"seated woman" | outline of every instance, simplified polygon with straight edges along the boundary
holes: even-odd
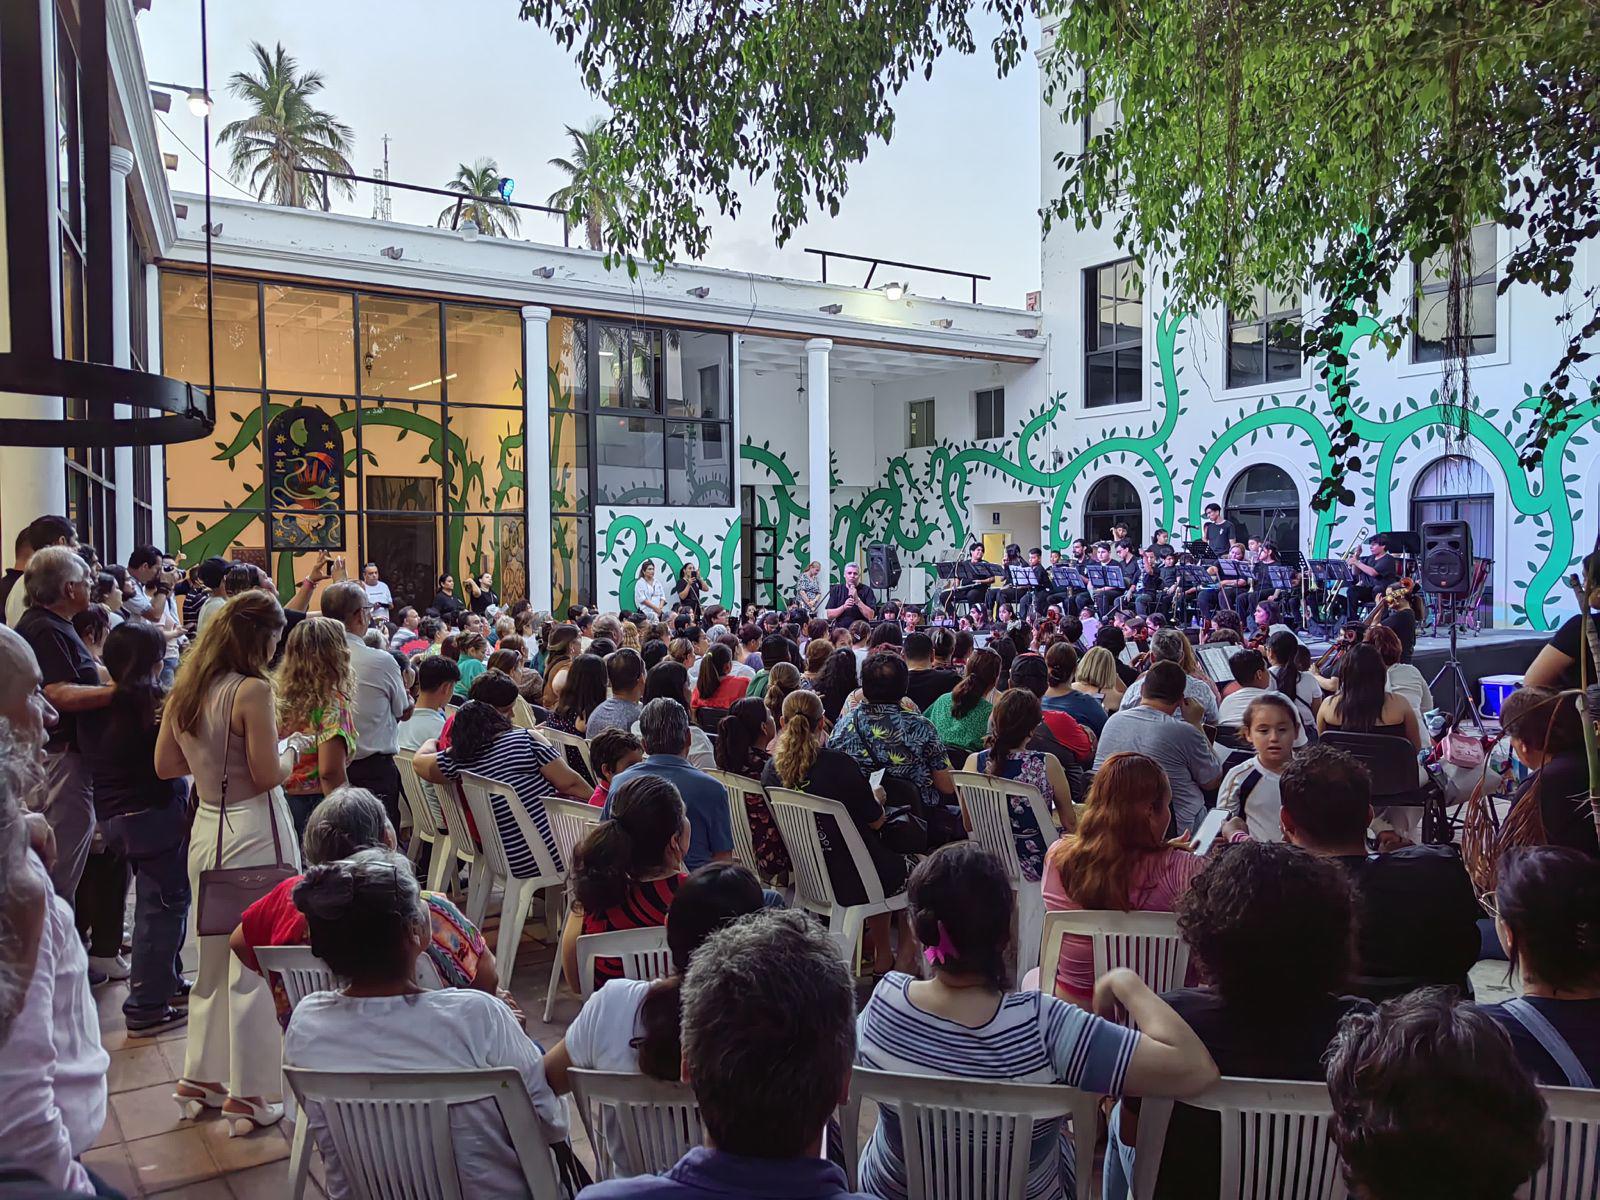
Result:
[[[560,694],[543,725],[556,731],[577,736],[586,736],[586,725],[589,715],[608,698],[608,678],[604,660],[595,654],[583,653],[574,658],[568,668]],[[580,775],[586,774],[580,753],[574,748],[566,747],[566,758],[569,766]]]
[[[712,645],[709,651],[701,661],[699,671],[691,695],[692,712],[697,712],[700,708],[729,709],[735,701],[745,698],[748,692],[751,677],[733,673],[733,656],[730,649],[719,642]]]
[[[1110,651],[1100,646],[1093,646],[1081,657],[1072,679],[1071,687],[1073,691],[1086,695],[1099,702],[1108,715],[1119,710],[1126,688],[1116,669],[1116,660]]]
[[[1185,838],[1169,845],[1165,836],[1171,813],[1171,790],[1166,774],[1156,760],[1139,753],[1112,754],[1097,771],[1076,829],[1051,846],[1046,858],[1041,887],[1047,910],[1173,911],[1175,903],[1204,865],[1204,860],[1187,850]],[[1095,983],[1090,937],[1073,935],[1064,940],[1054,994],[1087,1007],[1092,1001]]]
[[[569,1068],[645,1074],[671,1083],[680,1080],[680,986],[696,950],[716,930],[763,907],[763,890],[747,869],[734,863],[711,862],[680,883],[666,918],[667,937],[673,961],[673,975],[654,981],[617,979],[589,997],[561,1040],[544,1056],[543,1067],[551,1090],[558,1096],[570,1092]],[[607,1145],[617,1177],[638,1173],[626,1159],[623,1140],[614,1111],[607,1107],[602,1115]]]
[[[1370,1002],[1342,994],[1353,967],[1354,904],[1348,878],[1336,863],[1290,845],[1246,841],[1222,848],[1177,903],[1178,924],[1208,983],[1167,993],[1162,997],[1199,1037],[1224,1076],[1314,1081],[1323,1078],[1322,1058],[1342,1019],[1352,1011],[1371,1011]],[[1218,1115],[1178,1104],[1174,1108],[1161,1156],[1156,1197],[1215,1196],[1220,1168]],[[1124,1102],[1111,1118],[1112,1141],[1106,1155],[1105,1198],[1125,1196],[1137,1142],[1138,1102]]]
[[[830,722],[838,720],[850,695],[857,689],[859,681],[858,658],[849,648],[838,648],[831,653],[818,676],[815,689],[822,699],[825,713]]]
[[[344,786],[328,796],[310,813],[301,849],[307,869],[347,859],[364,849],[396,849],[395,835],[381,802],[367,789]],[[478,929],[442,894],[424,890],[420,895],[428,917],[430,937],[425,950],[446,986],[471,988],[496,995],[499,981],[494,957]],[[285,880],[247,908],[230,938],[230,950],[248,970],[265,975],[254,952],[261,947],[305,945],[310,937],[304,914],[294,905],[293,892],[303,875]],[[287,1027],[292,1007],[277,975],[267,975],[280,1023]]]
[[[808,641],[803,652],[804,664],[801,686],[807,690],[821,691],[821,675],[833,651],[832,645],[825,633]]]
[[[1411,703],[1402,696],[1387,690],[1387,671],[1377,650],[1371,644],[1357,643],[1345,652],[1339,668],[1338,691],[1323,702],[1317,712],[1317,727],[1319,734],[1332,730],[1404,737],[1419,750],[1422,744],[1420,723]]]
[[[1379,625],[1366,630],[1362,638],[1377,650],[1386,668],[1386,686],[1388,691],[1403,696],[1416,712],[1420,726],[1424,715],[1434,707],[1434,701],[1429,684],[1418,668],[1403,658],[1404,648],[1400,636],[1387,626]]]
[[[519,693],[508,676],[482,676],[474,686],[472,698],[456,712],[448,730],[450,741],[447,749],[440,749],[436,741],[425,742],[412,759],[419,777],[438,785],[453,784],[465,770],[509,785],[539,832],[556,867],[563,867],[542,801],[546,796],[562,795],[586,803],[594,788],[569,766],[555,749],[532,731],[514,725],[509,715]],[[488,796],[512,872],[530,876],[535,873],[534,858],[508,806],[512,799],[494,790]]]
[[[947,745],[974,752],[981,748],[986,737],[996,689],[1001,673],[1002,659],[995,651],[986,648],[973,651],[967,661],[963,675],[952,691],[934,700],[925,715]]]
[[[879,982],[858,1018],[857,1064],[875,1070],[980,1081],[1061,1084],[1111,1096],[1126,1094],[1192,1095],[1217,1080],[1217,1068],[1192,1030],[1129,969],[1110,971],[1095,988],[1095,1010],[1108,1012],[1120,1003],[1138,1023],[1138,1033],[1036,991],[1010,992],[1007,957],[1013,938],[1014,892],[999,859],[969,841],[946,845],[918,864],[908,885],[909,914],[933,977],[920,980],[894,971]],[[883,1108],[860,1161],[860,1191],[878,1197],[899,1199],[908,1195],[898,1116]],[[1074,1194],[1074,1163],[1062,1153],[1061,1121],[1044,1119],[1033,1126],[1026,1195],[1059,1198]],[[1084,1140],[1086,1164],[1092,1155],[1092,1135]]]
[[[1520,974],[1521,997],[1485,1007],[1510,1036],[1517,1056],[1542,1085],[1594,1088],[1600,1080],[1600,862],[1567,847],[1543,846],[1508,849],[1498,863],[1497,886],[1492,896],[1496,931],[1508,957]]]
[[[664,697],[675,700],[692,716],[688,671],[681,663],[665,659],[648,670],[642,704]],[[715,767],[714,752],[708,735],[691,718],[690,725],[690,748],[687,757],[692,765],[702,770],[709,770]],[[640,734],[640,724],[636,719],[630,729],[636,734]]]
[[[1500,720],[1517,757],[1531,772],[1517,787],[1512,803],[1538,804],[1546,844],[1568,847],[1592,857],[1600,857],[1600,849],[1589,801],[1589,777],[1581,720],[1572,697],[1543,688],[1522,687],[1504,699]]]
[[[1009,798],[1011,824],[1019,862],[1025,880],[1037,883],[1041,877],[1046,848],[1057,840],[1062,829],[1072,831],[1076,824],[1065,771],[1057,757],[1042,750],[1025,748],[1041,721],[1039,700],[1024,688],[1014,688],[1004,693],[993,707],[990,747],[967,758],[965,770],[1027,784],[1039,791],[1055,823],[1049,830],[1039,830],[1031,804],[1021,797]],[[973,824],[963,802],[963,819],[969,833]]]
[[[785,700],[782,725],[773,753],[761,774],[762,785],[800,791],[841,803],[849,814],[876,868],[883,895],[892,897],[904,889],[907,870],[907,857],[889,850],[878,834],[888,818],[864,773],[847,753],[829,747],[822,701],[814,692],[796,691]],[[864,904],[868,895],[833,819],[823,815],[816,823],[837,903],[843,905]],[[866,929],[873,943],[875,971],[881,973],[892,965],[888,916],[870,917]],[[909,937],[902,936],[902,949],[909,952]]]
[[[311,948],[345,984],[340,990],[314,993],[297,1005],[284,1037],[283,1065],[328,1071],[379,1072],[458,1071],[513,1067],[521,1077],[547,1143],[560,1143],[567,1135],[565,1108],[546,1083],[539,1047],[524,1034],[511,1008],[491,995],[460,987],[424,992],[415,980],[417,956],[430,945],[429,919],[409,861],[390,850],[369,848],[348,859],[311,868],[295,889],[294,902],[308,921]],[[489,1100],[450,1107],[451,1138],[465,1194],[483,1196],[528,1196],[523,1174],[498,1111]],[[325,1164],[326,1190],[331,1200],[342,1200],[357,1193],[349,1178],[354,1165],[343,1163],[319,1102],[311,1101],[303,1113]]]
[[[769,748],[776,736],[776,725],[764,700],[746,698],[735,703],[729,713],[718,724],[715,753],[718,769],[758,781],[771,757]],[[764,795],[745,793],[746,809],[756,861],[764,878],[787,875],[793,867]]]

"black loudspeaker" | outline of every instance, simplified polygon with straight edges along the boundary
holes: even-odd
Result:
[[[896,549],[893,545],[880,542],[869,543],[867,558],[867,573],[869,586],[881,590],[887,590],[898,585],[901,573],[901,568]]]
[[[1455,520],[1424,523],[1421,529],[1422,552],[1419,577],[1423,592],[1454,594],[1465,593],[1470,585],[1473,557],[1470,527],[1465,521]]]

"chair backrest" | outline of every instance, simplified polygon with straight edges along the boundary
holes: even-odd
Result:
[[[1547,1105],[1548,1119],[1546,1129],[1547,1153],[1545,1162],[1517,1195],[1532,1200],[1563,1200],[1568,1197],[1592,1197],[1600,1195],[1600,1090],[1541,1086],[1539,1090]]]
[[[339,984],[332,970],[306,945],[260,947],[255,950],[256,958],[263,970],[277,975],[290,1004],[291,1012],[306,996],[315,992],[337,990]]]
[[[1220,1114],[1220,1155],[1219,1200],[1344,1200],[1348,1195],[1337,1151],[1329,1136],[1332,1114],[1326,1083],[1224,1078],[1203,1093],[1182,1103]],[[1174,1101],[1145,1098],[1140,1108],[1132,1197],[1143,1200],[1153,1195]]]
[[[931,1200],[1020,1200],[1026,1193],[1034,1122],[1073,1116],[1079,1200],[1088,1200],[1095,1172],[1092,1167],[1098,1096],[1055,1084],[1026,1084],[947,1077],[897,1074],[857,1067],[852,1072],[850,1097],[840,1118],[843,1155],[853,1171],[860,1101],[869,1098],[898,1114],[908,1195]]]
[[[466,771],[458,773],[461,790],[474,817],[491,872],[505,878],[515,877],[545,881],[558,881],[565,878],[565,872],[552,858],[550,851],[532,817],[511,785]],[[495,815],[492,796],[501,796],[503,806],[512,818],[527,847],[527,857],[519,856],[521,870],[514,873]]]
[[[543,1197],[562,1194],[551,1155],[521,1076],[515,1068],[446,1072],[326,1072],[286,1066],[283,1073],[303,1113],[308,1101],[318,1104],[344,1173],[357,1200],[383,1200],[425,1196],[433,1200],[463,1200],[450,1121],[451,1106],[487,1100],[496,1104],[531,1195]]]
[[[756,780],[729,771],[711,770],[707,772],[723,786],[727,796],[734,843],[734,859],[761,879],[761,873],[755,855],[749,813],[750,797],[759,797],[761,803],[766,804],[765,788]]]
[[[610,1160],[615,1156],[639,1174],[660,1174],[671,1168],[689,1149],[703,1144],[703,1132],[695,1096],[687,1084],[659,1080],[642,1074],[607,1072],[570,1068],[567,1075],[600,1172],[608,1172]],[[607,1145],[606,1122],[599,1119],[602,1107],[615,1116],[615,1128],[623,1144],[619,1147]]]
[[[1070,934],[1091,937],[1095,979],[1121,966],[1131,969],[1157,994],[1183,986],[1188,966],[1189,948],[1180,935],[1175,914],[1169,912],[1076,910],[1047,912],[1044,921],[1040,953],[1041,990],[1050,990],[1057,973],[1064,937]]]
[[[402,791],[409,798],[414,817],[420,820],[424,813],[431,819],[431,824],[427,821],[422,822],[425,839],[431,841],[434,836],[447,834],[444,816],[437,798],[431,787],[418,776],[414,768],[412,753],[402,752],[393,757],[399,772]]]
[[[729,715],[729,709],[709,706],[701,706],[695,710],[695,722],[703,730],[709,733],[716,733],[718,725],[723,718]]]
[[[546,725],[535,728],[535,732],[558,748],[575,753],[581,764],[581,771],[592,785],[598,778],[594,770],[588,745],[585,739],[578,735],[554,729]],[[570,766],[572,754],[567,752],[566,757]]]
[[[794,872],[796,901],[802,908],[821,913],[831,913],[836,904],[835,891],[823,850],[817,825],[817,817],[826,815],[834,818],[844,845],[850,855],[865,891],[868,903],[882,904],[884,900],[881,881],[858,831],[843,803],[784,788],[767,788],[766,792],[770,808],[788,852]]]
[[[602,819],[602,809],[585,802],[562,796],[544,798],[545,813],[563,863],[571,864],[573,850]]]
[[[654,980],[664,978],[672,973],[672,961],[665,927],[648,927],[580,935],[577,941],[581,998],[586,999],[595,991],[595,959],[600,958],[616,958],[621,960],[623,977],[632,980]]]
[[[456,783],[447,782],[434,787],[434,792],[444,817],[445,828],[450,835],[455,854],[464,861],[472,863],[481,851],[481,833],[474,835],[474,825],[468,822],[460,785]]]
[[[538,724],[535,715],[525,699],[519,695],[514,702],[513,707],[512,720],[515,725],[522,728],[532,729]]]
[[[952,776],[957,793],[971,823],[971,836],[1005,864],[1014,886],[1039,886],[1025,882],[1016,846],[1017,832],[1012,823],[1011,797],[1019,797],[1029,806],[1043,843],[1046,847],[1055,841],[1059,831],[1038,789],[1023,783],[976,772],[956,771]]]
[[[1322,742],[1350,754],[1365,764],[1371,777],[1373,798],[1414,794],[1418,790],[1419,780],[1417,752],[1408,739],[1397,735],[1352,732],[1330,727],[1321,737]]]

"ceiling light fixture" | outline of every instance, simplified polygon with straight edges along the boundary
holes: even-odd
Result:
[[[693,288],[687,289],[688,294],[699,299],[704,299],[709,296],[710,292],[709,287],[703,286],[698,286]]]
[[[536,276],[547,280],[553,278],[555,271],[555,267],[547,265],[534,269],[532,273]]]
[[[381,255],[392,260],[399,261],[403,256],[404,251],[402,246],[389,246],[384,248],[380,252]]]
[[[819,311],[832,315],[837,315],[842,312],[842,304],[837,303],[820,306]]]
[[[929,323],[936,327],[947,330],[953,326],[953,319],[949,318],[938,318]]]
[[[891,301],[898,301],[902,299],[906,292],[906,288],[904,284],[899,282],[889,282],[883,286],[883,293],[886,298]]]
[[[438,378],[414,385],[407,386],[408,392],[414,392],[438,385],[445,381],[453,380],[457,378],[457,373],[452,372],[444,376],[442,380]]]

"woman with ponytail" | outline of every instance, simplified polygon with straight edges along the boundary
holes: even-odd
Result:
[[[681,1078],[680,1042],[681,982],[701,944],[715,931],[764,907],[762,886],[747,869],[735,863],[713,862],[700,868],[679,886],[665,922],[674,973],[656,982],[619,979],[594,992],[564,1035],[544,1058],[545,1077],[557,1096],[570,1092],[569,1068],[643,1074],[674,1083]],[[625,1159],[625,1145],[615,1113],[608,1108],[602,1114],[615,1177],[626,1177],[639,1171]]]
[[[897,895],[903,888],[909,867],[906,856],[890,851],[878,835],[887,818],[881,803],[853,757],[826,745],[826,724],[822,699],[813,692],[795,691],[784,702],[781,727],[770,759],[761,773],[762,785],[800,791],[841,803],[851,817],[874,864],[885,896]],[[837,902],[843,905],[864,903],[867,894],[832,816],[818,817],[819,835]],[[893,965],[888,916],[869,918],[866,928],[873,945],[874,971],[881,974]],[[902,936],[902,950],[909,954],[909,938]]]
[[[525,1034],[511,1008],[493,995],[464,987],[424,991],[416,982],[416,960],[432,943],[430,919],[409,861],[392,850],[375,848],[308,870],[292,896],[308,927],[310,946],[342,982],[341,990],[314,993],[296,1005],[284,1038],[283,1065],[330,1071],[459,1071],[509,1067],[516,1069],[531,1101],[546,1144],[562,1143],[567,1133],[565,1107],[546,1082],[539,1046]],[[449,1122],[465,1195],[526,1196],[524,1176],[498,1110],[491,1100],[450,1106]],[[321,1104],[312,1100],[303,1114],[326,1167],[325,1189],[332,1200],[344,1200],[355,1192],[349,1172],[360,1164],[343,1164]]]
[[[732,672],[733,661],[732,650],[719,642],[713,644],[705,657],[701,660],[698,675],[691,696],[692,709],[697,712],[700,708],[729,709],[737,701],[746,697],[751,677],[738,675]]]
[[[610,793],[611,818],[596,825],[575,848],[570,875],[572,906],[561,940],[563,968],[572,991],[579,991],[578,936],[619,930],[663,926],[677,889],[686,877],[682,865],[690,843],[690,827],[680,793],[672,783],[658,776],[632,773]],[[614,957],[595,959],[595,988],[622,975],[622,962]]]
[[[769,749],[776,735],[776,725],[764,700],[748,698],[736,702],[717,727],[718,738],[714,748],[718,769],[751,779],[760,779],[770,756]],[[763,795],[746,792],[746,809],[757,866],[765,879],[787,874],[793,869],[788,854]]]
[[[986,648],[973,651],[967,660],[963,676],[951,692],[936,699],[925,714],[946,744],[974,752],[983,746],[993,705],[991,700],[1001,676],[1002,659],[995,651]]]
[[[1323,700],[1324,693],[1311,672],[1309,651],[1301,644],[1297,636],[1290,630],[1282,630],[1269,636],[1266,645],[1275,690],[1288,697],[1298,710],[1303,728],[1313,731],[1316,727],[1316,712]]]
[[[993,708],[988,748],[968,757],[964,770],[1023,783],[1039,791],[1056,824],[1049,829],[1039,830],[1030,802],[1021,797],[1008,797],[1011,823],[1019,861],[1025,879],[1034,883],[1041,879],[1045,851],[1063,831],[1076,828],[1068,781],[1059,758],[1047,752],[1026,747],[1041,720],[1041,703],[1031,691],[1015,687],[1003,694]],[[973,824],[963,801],[963,819],[969,833]]]

